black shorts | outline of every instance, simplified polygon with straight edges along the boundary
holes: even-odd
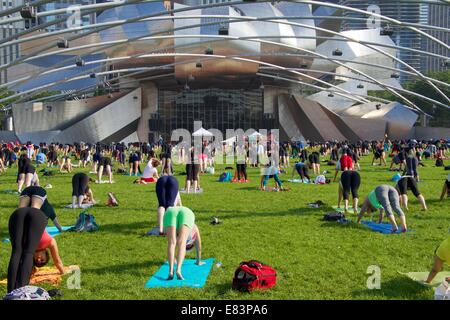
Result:
[[[200,171],[200,165],[198,164],[186,164],[186,168],[187,180],[191,180],[196,181],[198,180],[198,174]]]
[[[26,188],[21,192],[20,197],[22,197],[26,196],[32,198],[33,196],[39,198],[44,202],[47,196],[46,191],[44,188],[37,186],[30,186]]]
[[[111,161],[111,158],[109,157],[102,157],[99,161],[99,165],[105,167],[109,165],[110,167],[112,163]]]
[[[449,189],[450,191],[450,181],[446,180],[445,183],[447,187],[447,189]]]
[[[86,161],[87,159],[87,152],[83,151],[80,153],[80,161]]]
[[[57,160],[57,153],[53,151],[51,151],[50,153],[49,151],[48,158],[48,162],[56,162]]]
[[[320,156],[316,153],[311,153],[309,157],[309,161],[313,164],[320,164]]]
[[[403,195],[407,194],[407,190],[410,189],[416,198],[420,195],[420,191],[418,189],[417,183],[415,179],[412,177],[404,177],[399,180],[397,184],[397,188],[399,189],[401,195]]]
[[[24,165],[19,171],[19,174],[33,174],[35,173],[35,169],[33,165],[29,164]]]
[[[161,155],[161,159],[165,159],[163,158],[167,159],[171,159],[171,154],[169,153],[164,153]]]

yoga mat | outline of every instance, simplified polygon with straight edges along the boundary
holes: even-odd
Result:
[[[173,280],[167,280],[169,272],[169,266],[168,262],[161,266],[159,270],[149,279],[145,285],[145,288],[162,288],[181,287],[185,287],[202,288],[205,284],[214,262],[214,258],[210,258],[208,259],[202,260],[206,264],[199,266],[195,264],[196,260],[194,259],[185,259],[182,268],[182,273],[185,280],[177,280],[176,275],[175,275]],[[174,267],[176,269],[176,263]]]
[[[288,182],[297,183],[311,184],[313,182],[311,182],[307,180],[302,181],[301,179],[289,179]]]
[[[81,207],[76,206],[75,208],[86,209],[90,208],[95,204],[82,204]],[[73,205],[71,204],[68,205],[63,208],[73,209]]]
[[[159,227],[155,227],[149,231],[146,235],[147,236],[159,236]]]
[[[97,180],[95,180],[95,183],[98,184],[109,184],[109,180],[103,180],[100,182]],[[113,180],[112,183],[115,183]]]
[[[403,275],[409,278],[414,281],[426,286],[436,287],[440,285],[446,278],[450,277],[450,271],[443,272],[439,272],[435,277],[430,284],[428,284],[424,282],[427,278],[429,274],[429,272],[415,272],[403,273],[398,271],[398,273]]]
[[[367,226],[374,231],[376,231],[385,234],[391,234],[392,227],[391,224],[387,223],[381,223],[381,224],[370,221],[362,221],[361,223]],[[398,227],[397,235],[401,233],[400,229],[402,228],[400,227]],[[406,231],[409,232],[410,232],[410,230]]]
[[[139,173],[138,172],[137,177],[141,177],[143,175]],[[122,175],[129,176],[131,175],[129,173],[126,173]],[[131,176],[137,176],[133,174],[132,174]]]
[[[345,208],[343,207],[338,208],[337,206],[332,206],[333,209],[337,212],[343,213],[345,212]],[[349,213],[353,213],[353,207],[349,207],[348,210]],[[360,213],[361,208],[357,208],[357,212]]]
[[[191,187],[189,194],[196,194],[203,193],[203,189],[201,188],[198,190],[196,191],[198,192],[194,193],[194,189],[192,188]],[[186,190],[184,189],[183,189],[178,192],[182,193],[187,194]]]
[[[46,227],[46,231],[48,232],[50,236],[54,237],[60,234],[59,230],[54,226],[50,227]],[[69,229],[73,227],[74,226],[65,226],[67,227],[62,227],[63,231],[67,231]],[[10,239],[5,239],[1,242],[6,243],[10,243]]]

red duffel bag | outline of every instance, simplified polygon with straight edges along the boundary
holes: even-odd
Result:
[[[270,288],[276,284],[276,278],[277,274],[275,269],[258,261],[254,260],[241,262],[238,268],[236,269],[233,280],[232,288],[236,290],[250,292],[255,289],[259,288],[264,289]]]

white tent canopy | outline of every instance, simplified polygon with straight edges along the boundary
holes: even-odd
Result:
[[[236,140],[237,136],[234,136],[232,137],[222,141],[222,143],[225,143],[230,145],[234,143]]]
[[[213,135],[212,133],[203,128],[201,128],[199,129],[192,134],[192,136],[199,136],[204,137],[202,136],[212,137]]]

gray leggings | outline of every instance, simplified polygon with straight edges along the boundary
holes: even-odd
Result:
[[[400,206],[399,194],[395,188],[389,185],[381,185],[376,188],[375,191],[376,196],[386,213],[387,217],[393,215],[394,210],[400,217],[405,215]]]

